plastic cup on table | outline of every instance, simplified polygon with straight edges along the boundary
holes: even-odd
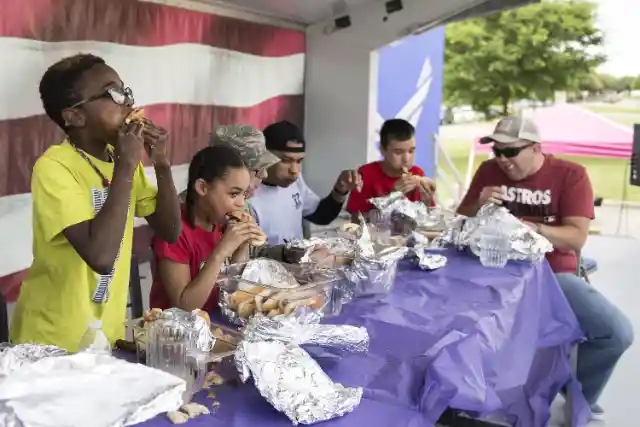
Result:
[[[502,268],[508,263],[508,256],[511,249],[510,241],[507,236],[498,234],[486,234],[481,237],[479,244],[480,251],[479,258],[482,265],[491,268]]]
[[[375,210],[370,212],[369,217],[369,223],[373,226],[372,235],[372,239],[377,243],[381,245],[389,245],[391,236],[391,225],[388,220],[384,217],[380,211]]]

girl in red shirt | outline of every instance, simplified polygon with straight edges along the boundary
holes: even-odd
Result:
[[[154,279],[150,295],[150,307],[164,309],[176,307],[189,311],[200,308],[208,312],[217,310],[218,291],[215,285],[219,273],[227,259],[232,263],[245,261],[248,257],[250,242],[264,235],[254,222],[226,223],[229,213],[244,209],[245,194],[250,184],[250,174],[237,152],[228,146],[210,146],[199,151],[193,158],[189,167],[186,201],[182,207],[182,230],[177,242],[169,243],[157,237],[152,242],[154,257]]]

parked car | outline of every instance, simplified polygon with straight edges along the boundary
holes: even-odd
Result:
[[[476,122],[484,119],[484,114],[476,111],[469,105],[462,105],[464,106],[450,107],[441,107],[440,118],[441,124],[455,124]]]
[[[448,125],[453,123],[454,119],[453,112],[451,107],[448,107],[442,106],[440,110],[440,125]]]

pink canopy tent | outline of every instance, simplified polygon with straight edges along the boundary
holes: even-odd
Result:
[[[632,150],[633,132],[631,128],[615,122],[605,117],[575,105],[566,104],[537,109],[529,114],[536,122],[540,130],[544,145],[544,152],[552,154],[616,158],[629,158]],[[483,135],[478,135],[476,142],[476,150],[482,152],[489,152],[492,147],[479,144],[479,140]]]

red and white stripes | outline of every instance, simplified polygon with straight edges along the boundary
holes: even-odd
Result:
[[[0,0],[0,49],[3,59],[0,69],[0,277],[11,275],[0,280],[0,290],[4,292],[20,281],[20,273],[31,264],[31,200],[28,192],[32,167],[36,159],[50,145],[60,142],[61,133],[44,114],[38,94],[38,83],[46,68],[60,58],[80,52],[92,53],[103,57],[133,90],[137,105],[143,105],[147,116],[170,131],[169,153],[175,168],[177,186],[184,186],[184,168],[195,151],[206,144],[208,134],[219,124],[246,123],[262,128],[274,121],[286,119],[298,123],[302,122],[305,37],[303,32],[134,0]]]

